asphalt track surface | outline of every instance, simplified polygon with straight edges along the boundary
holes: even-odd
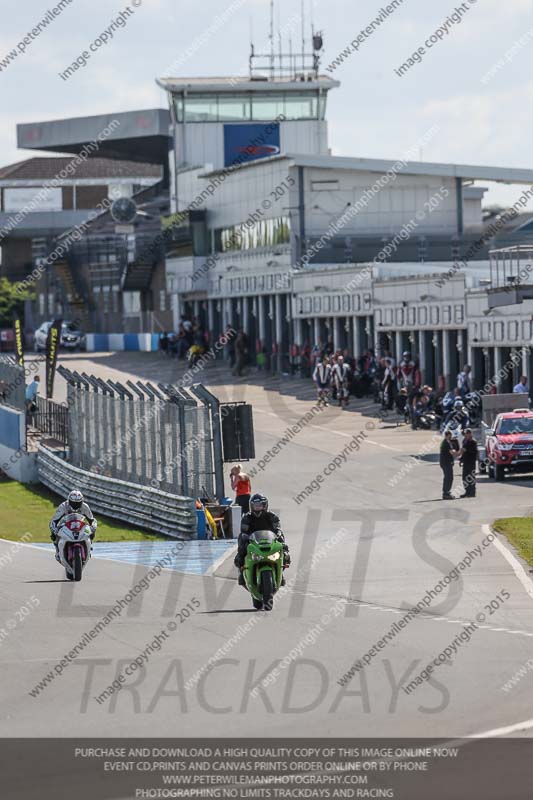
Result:
[[[293,557],[285,594],[276,598],[272,613],[254,613],[247,593],[236,584],[231,553],[206,576],[163,571],[62,670],[54,667],[145,574],[147,567],[94,558],[79,585],[64,581],[61,569],[47,550],[0,541],[0,667],[0,732],[2,736],[265,736],[462,737],[497,732],[503,735],[527,736],[533,724],[527,702],[533,679],[529,669],[508,692],[501,687],[533,656],[533,588],[528,573],[501,540],[488,544],[432,602],[428,609],[404,626],[342,687],[337,681],[455,566],[485,541],[493,518],[530,512],[532,480],[525,477],[496,484],[480,479],[476,500],[440,501],[441,472],[433,456],[412,462],[425,445],[433,455],[432,434],[377,422],[374,407],[359,401],[346,413],[331,407],[315,417],[254,477],[253,488],[267,494],[280,514]],[[236,381],[219,368],[207,368],[202,378],[222,400],[243,399],[254,404],[257,461],[312,407],[312,386],[296,379]],[[146,354],[67,356],[64,363],[104,376],[178,380],[177,362]],[[461,643],[452,657],[409,695],[402,688],[444,650],[478,614],[486,615],[468,641]],[[299,505],[293,500],[357,435],[361,445]],[[98,702],[98,697],[151,644],[148,660],[108,699]],[[34,697],[30,693],[50,671],[55,675]],[[267,678],[269,685],[254,691],[259,680]],[[58,398],[64,391],[63,380],[58,379]],[[218,651],[214,667],[205,668]],[[152,643],[160,636],[161,650]]]

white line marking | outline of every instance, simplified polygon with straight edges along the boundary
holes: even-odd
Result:
[[[319,426],[310,424],[306,427],[314,428],[323,432],[330,433],[350,439],[353,439],[354,433],[347,433],[332,429],[325,426]],[[365,442],[381,447],[385,449],[392,450],[396,452],[403,452],[403,451],[388,445],[382,443],[376,442],[370,439],[366,438]]]
[[[499,551],[511,566],[516,576],[524,588],[529,597],[533,600],[533,583],[525,571],[523,566],[513,553],[497,538],[495,538],[492,543]],[[489,525],[485,524],[481,527],[485,534],[489,534],[493,533]]]
[[[403,452],[403,451],[399,449],[382,443],[376,442],[370,439],[366,439],[366,443],[367,442],[380,447],[397,452]]]
[[[232,554],[237,547],[237,542],[235,539],[235,544],[234,548],[229,548],[212,564],[204,574],[204,575],[209,577],[213,576],[214,571]]]
[[[507,726],[486,731],[476,734],[472,734],[468,737],[474,739],[483,738],[487,738],[505,736],[505,735],[533,728],[533,719],[525,720],[525,721]]]
[[[397,615],[404,616],[407,610],[403,610],[392,607],[371,604],[364,601],[350,598],[338,598],[343,600],[348,605],[356,605],[365,610],[372,610],[390,613]],[[465,619],[458,619],[443,617],[437,617],[433,615],[421,612],[412,620],[422,620],[430,621],[435,623],[440,622],[464,626],[471,623],[473,620]],[[509,629],[483,624],[477,624],[478,630],[486,630],[496,632],[500,632],[528,637],[533,637],[533,632],[518,629]],[[287,587],[286,591],[293,594],[297,594],[318,599],[326,599],[331,600],[335,595],[320,594],[316,592],[312,593],[296,589],[291,587]]]
[[[149,566],[140,561],[124,561],[119,559],[111,558],[107,556],[91,555],[91,560],[112,562],[114,564],[119,564],[126,567],[136,567],[140,566],[145,568],[148,572],[156,565]],[[203,577],[203,575],[195,572],[185,572],[169,567],[162,567],[161,571],[170,575],[178,573],[192,577]],[[53,554],[50,548],[41,547],[37,544],[33,544],[19,542],[22,546],[32,548],[46,554],[50,558]],[[0,542],[4,542],[13,543],[12,540],[6,540],[0,537]],[[176,540],[176,542],[188,540]],[[53,557],[54,563],[58,563]],[[58,565],[62,568],[61,564]]]
[[[327,427],[326,425],[322,426],[312,424],[308,424],[305,428],[313,428],[324,433],[334,434],[344,438],[353,439],[353,433],[348,433]],[[375,446],[385,449],[403,453],[403,450],[366,438],[365,441]],[[259,411],[259,413],[264,413],[279,419],[278,415],[271,412],[267,412],[261,409],[254,409],[254,411]]]
[[[50,556],[50,551],[45,548],[41,547],[37,544],[32,544],[28,542],[23,542],[20,540],[8,540],[0,537],[0,542],[4,542],[13,545],[17,545],[25,547],[29,547],[46,553]]]

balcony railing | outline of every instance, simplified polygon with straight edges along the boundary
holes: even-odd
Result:
[[[490,277],[492,289],[501,288],[510,288],[533,284],[533,245],[517,245],[509,247],[490,250]]]

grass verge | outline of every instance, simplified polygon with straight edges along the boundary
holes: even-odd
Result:
[[[493,524],[493,528],[499,533],[503,534],[525,560],[533,567],[533,517],[510,517],[496,520]]]
[[[31,537],[30,543],[50,542],[49,522],[61,499],[42,485],[27,485],[9,480],[0,481],[0,538],[17,541],[25,534],[29,533]],[[125,523],[111,520],[97,514],[98,526],[96,540],[107,542],[168,540],[164,535],[151,534],[132,527]]]

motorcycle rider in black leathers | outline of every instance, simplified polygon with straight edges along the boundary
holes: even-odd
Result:
[[[238,540],[238,550],[234,562],[239,571],[239,585],[245,586],[244,576],[242,571],[249,541],[251,534],[260,531],[270,531],[276,535],[276,539],[283,543],[284,561],[284,569],[289,567],[291,561],[288,547],[286,544],[279,517],[275,514],[268,511],[268,499],[263,495],[255,492],[250,499],[250,512],[242,516],[241,523],[241,531]],[[286,582],[283,578],[282,585]]]

